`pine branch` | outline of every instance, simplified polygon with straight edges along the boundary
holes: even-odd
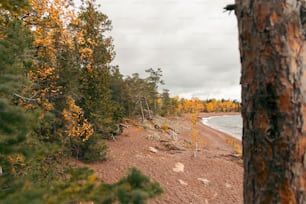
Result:
[[[226,5],[223,9],[224,9],[224,12],[229,11],[229,14],[233,11],[237,10],[236,9],[236,4],[230,4]]]

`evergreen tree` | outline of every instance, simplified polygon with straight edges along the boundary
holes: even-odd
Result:
[[[25,91],[30,85],[24,74],[26,69],[31,67],[31,61],[27,55],[29,52],[33,38],[28,29],[23,25],[22,21],[12,15],[8,9],[7,13],[3,11],[3,15],[6,15],[5,27],[2,26],[0,44],[0,200],[9,194],[17,191],[17,185],[22,186],[22,179],[16,179],[21,175],[24,162],[24,157],[21,155],[26,155],[30,153],[29,150],[25,144],[29,137],[29,133],[33,128],[36,116],[35,112],[27,111],[19,105],[24,101],[36,103],[36,100],[26,97],[27,92]]]
[[[29,4],[28,0],[0,0],[0,10],[4,10],[8,11],[12,13],[18,14],[19,13],[23,10],[27,8],[29,8]]]
[[[116,115],[120,107],[112,99],[112,95],[110,87],[111,80],[110,63],[113,59],[115,53],[114,52],[111,37],[106,37],[105,32],[111,30],[111,22],[106,15],[98,11],[92,1],[83,1],[82,7],[78,17],[79,20],[74,29],[77,31],[78,53],[79,51],[78,61],[80,65],[81,73],[80,85],[81,99],[80,105],[85,110],[85,115],[94,126],[95,131],[98,133],[105,133],[110,132],[116,128],[116,124],[121,120],[120,116]]]
[[[148,98],[150,98],[151,104],[154,110],[154,112],[157,112],[158,107],[157,107],[158,89],[159,85],[164,85],[164,81],[161,79],[162,75],[162,71],[160,67],[156,70],[155,70],[152,68],[148,69],[144,71],[150,74],[149,75],[146,79],[148,83],[148,89],[146,90],[147,92]]]
[[[28,100],[32,102],[36,100],[25,97],[28,93],[24,90],[31,85],[24,75],[25,71],[31,63],[26,54],[29,52],[33,38],[28,29],[23,26],[21,21],[11,16],[8,16],[9,19],[7,23],[7,27],[4,28],[3,33],[4,38],[0,39],[0,125],[0,159],[5,158],[5,154],[15,152],[15,146],[24,141],[31,126],[31,121],[35,114],[28,113],[22,108],[17,105],[24,100]],[[3,170],[7,172],[7,168]]]
[[[162,94],[161,95],[161,105],[160,112],[161,116],[168,116],[176,114],[176,110],[178,105],[178,103],[175,98],[171,98],[169,94],[169,90],[168,89],[164,89]]]

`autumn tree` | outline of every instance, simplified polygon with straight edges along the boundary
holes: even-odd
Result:
[[[211,99],[203,101],[204,109],[205,112],[239,112],[240,110],[240,104],[239,102],[235,100],[231,101],[232,100],[226,100],[224,99],[218,100],[214,98],[212,99]]]
[[[67,105],[67,109],[64,109],[62,113],[65,121],[65,132],[68,137],[69,137],[70,145],[73,153],[77,155],[75,155],[78,159],[81,150],[80,149],[80,144],[82,144],[82,142],[86,142],[94,132],[92,126],[87,120],[84,116],[84,112],[83,111],[80,107],[75,104],[75,101],[70,95],[67,99],[66,103]],[[74,142],[75,139],[78,142]]]
[[[242,68],[241,80],[242,94],[243,138],[244,182],[244,203],[306,203],[306,130],[305,93],[305,20],[306,12],[305,1],[298,0],[290,1],[281,0],[277,1],[253,0],[236,0],[234,7],[238,21],[239,37],[239,44]]]
[[[191,118],[192,128],[191,135],[191,139],[193,151],[193,156],[196,157],[198,149],[199,149],[199,132],[197,126],[198,119],[199,115],[199,111],[194,111],[194,113],[192,113]]]
[[[75,39],[78,52],[78,63],[80,64],[81,74],[80,82],[81,102],[80,104],[89,120],[94,126],[95,131],[103,134],[112,131],[121,119],[117,113],[121,111],[118,103],[112,100],[111,85],[111,79],[110,66],[115,54],[112,43],[112,38],[106,35],[106,32],[112,30],[111,22],[106,15],[98,11],[93,1],[82,1],[81,9],[78,15],[78,21],[73,28],[76,35]]]
[[[32,30],[35,38],[34,43],[35,55],[33,55],[34,59],[34,67],[29,73],[30,79],[37,85],[33,89],[33,93],[39,100],[40,107],[47,111],[51,111],[54,107],[54,102],[60,97],[63,87],[58,83],[58,79],[62,77],[62,70],[66,69],[58,60],[64,57],[62,48],[69,46],[71,50],[72,41],[67,28],[67,22],[74,20],[74,13],[69,8],[70,5],[68,0],[60,1],[55,1],[51,4],[46,0],[29,0],[32,7],[30,14],[24,18],[24,20]],[[60,111],[56,114],[60,115]]]
[[[85,118],[82,110],[74,99],[78,97],[77,89],[73,89],[71,84],[76,82],[67,80],[67,74],[76,72],[71,53],[74,47],[69,43],[67,25],[60,20],[67,20],[61,12],[70,11],[64,1],[55,0],[51,2],[42,0],[31,1],[33,8],[28,5],[26,0],[13,1],[1,0],[0,5],[0,136],[0,203],[79,203],[83,202],[108,203],[143,203],[148,199],[160,194],[162,190],[158,183],[153,183],[136,169],[132,169],[128,175],[116,183],[107,185],[96,176],[93,171],[86,168],[71,168],[62,163],[63,152],[60,146],[45,140],[55,134],[59,139],[63,132],[58,132],[59,126],[54,126],[54,122],[44,126],[55,131],[44,133],[44,128],[39,131],[35,131],[41,124],[41,120],[51,114],[55,114],[57,119],[61,117],[66,135],[87,141],[92,137],[92,128]],[[57,155],[49,150],[59,148]],[[44,134],[44,140],[40,139],[40,134]],[[67,109],[55,109],[65,107]],[[70,73],[68,68],[72,68]]]
[[[179,103],[180,103],[180,107],[182,112],[185,113],[191,113],[200,112],[204,110],[204,106],[202,101],[200,99],[196,98],[191,98],[193,99],[181,99]]]

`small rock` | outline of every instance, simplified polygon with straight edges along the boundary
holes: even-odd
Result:
[[[173,169],[174,172],[184,172],[184,164],[183,164],[179,162],[177,163],[176,163],[174,168]]]
[[[149,147],[149,151],[155,153],[159,152],[158,151],[157,149],[153,147]]]
[[[227,183],[225,183],[225,187],[227,188],[231,188],[233,186]]]
[[[147,139],[152,140],[159,140],[160,139],[160,135],[159,135],[155,133],[154,134],[150,134],[146,136]]]
[[[188,184],[184,181],[180,179],[178,179],[179,183],[182,185],[187,186]]]
[[[138,158],[143,158],[143,156],[139,154],[136,154],[135,157]]]
[[[197,180],[201,181],[203,184],[208,185],[210,184],[210,181],[208,179],[198,178]]]

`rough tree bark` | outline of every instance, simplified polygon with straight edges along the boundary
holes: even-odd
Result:
[[[303,26],[305,22],[305,0],[235,0],[235,12],[238,20],[239,36],[239,44],[242,68],[241,82],[242,90],[243,141],[244,177],[244,203],[295,203],[306,204],[306,74],[304,70],[306,59],[303,48],[306,49]]]

